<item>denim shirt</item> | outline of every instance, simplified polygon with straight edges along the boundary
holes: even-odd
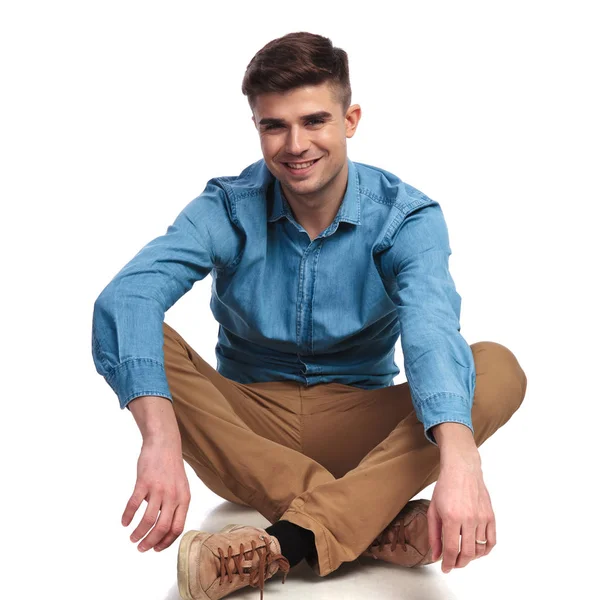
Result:
[[[92,353],[96,368],[118,397],[122,409],[137,396],[150,395],[172,399],[164,369],[163,324],[165,312],[198,281],[212,274],[210,309],[219,324],[216,348],[217,370],[226,377],[241,383],[288,380],[307,385],[336,382],[368,390],[391,385],[400,371],[394,359],[395,344],[400,336],[406,376],[415,410],[430,443],[436,444],[429,428],[443,422],[459,422],[472,429],[471,412],[475,383],[473,352],[460,333],[461,300],[449,271],[449,234],[440,205],[388,171],[348,159],[348,181],[342,203],[332,223],[313,240],[294,217],[278,183],[262,159],[246,167],[239,175],[211,178],[202,193],[183,208],[167,231],[144,246],[103,289],[94,305],[92,324]]]

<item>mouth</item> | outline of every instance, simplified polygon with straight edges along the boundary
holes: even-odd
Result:
[[[309,173],[313,169],[315,164],[319,162],[320,158],[314,160],[302,162],[288,163],[282,163],[285,167],[286,171],[296,176],[304,175]]]

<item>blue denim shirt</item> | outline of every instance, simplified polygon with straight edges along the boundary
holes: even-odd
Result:
[[[335,382],[367,389],[390,386],[400,371],[394,359],[395,345],[400,335],[406,375],[418,420],[422,421],[427,439],[435,444],[429,428],[443,422],[459,422],[472,429],[471,412],[475,383],[473,352],[459,332],[461,300],[449,271],[449,237],[441,206],[388,171],[348,159],[349,177],[343,201],[333,222],[313,240],[294,217],[279,185],[261,158],[237,175],[212,178],[198,197],[185,206],[168,230],[142,248],[101,292],[93,307],[92,352],[96,368],[117,395],[122,408],[141,394],[172,398],[164,371],[163,324],[165,312],[198,281],[212,274],[211,310],[220,327],[216,348],[217,370],[226,377],[242,383],[288,380],[308,385]]]

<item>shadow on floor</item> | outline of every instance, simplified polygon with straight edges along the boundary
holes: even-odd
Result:
[[[265,600],[290,599],[332,600],[332,598],[343,600],[363,600],[372,596],[378,600],[457,600],[456,596],[451,592],[443,579],[439,563],[421,568],[407,569],[391,564],[365,558],[361,558],[351,563],[344,563],[336,571],[325,577],[320,577],[310,568],[306,562],[302,562],[291,570],[284,585],[277,585],[282,579],[278,573],[265,584]],[[255,510],[224,501],[208,514],[202,522],[187,524],[190,529],[216,532],[227,525],[235,523],[265,528],[271,524]],[[238,600],[255,599],[261,597],[258,589],[247,587],[226,597]],[[176,583],[170,590],[164,600],[180,600]]]

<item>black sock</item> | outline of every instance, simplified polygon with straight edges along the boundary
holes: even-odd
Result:
[[[288,521],[278,521],[266,529],[267,533],[276,537],[280,544],[282,554],[289,562],[291,568],[299,563],[307,556],[312,553],[316,554],[315,540],[313,532]]]

